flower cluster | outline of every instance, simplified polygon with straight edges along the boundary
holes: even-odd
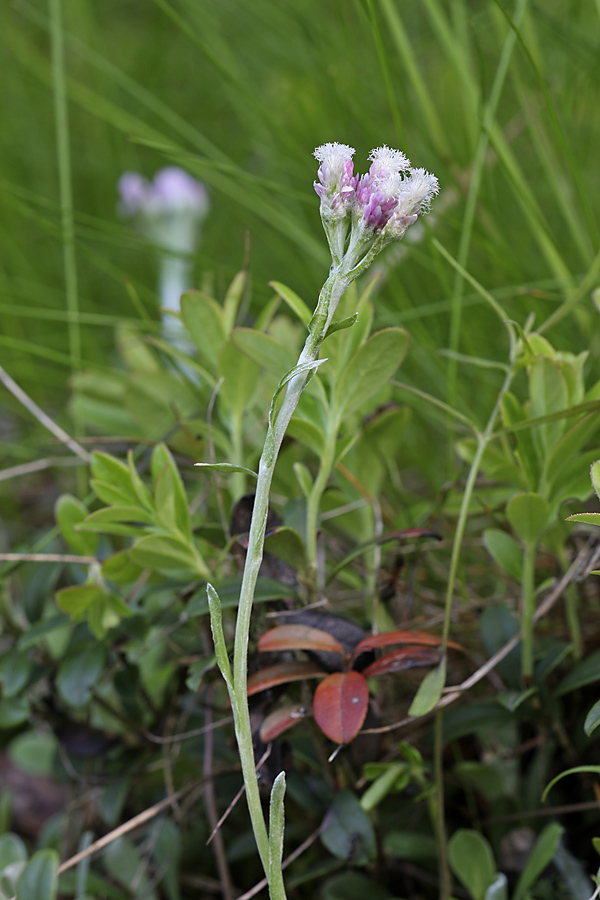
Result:
[[[321,202],[321,216],[334,261],[337,265],[344,259],[354,267],[367,252],[370,259],[386,245],[403,237],[408,227],[416,222],[419,214],[428,212],[432,198],[439,193],[438,178],[421,168],[415,169],[401,151],[384,146],[372,150],[370,154],[371,166],[365,175],[354,174],[353,160],[354,148],[338,143],[327,143],[315,149],[315,156],[319,162],[318,181],[313,184]]]

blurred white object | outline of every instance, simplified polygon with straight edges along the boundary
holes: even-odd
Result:
[[[202,224],[211,206],[205,186],[179,167],[168,167],[158,171],[152,183],[139,173],[127,172],[120,177],[118,187],[120,199],[118,212],[125,217],[132,218],[150,241],[158,247],[160,262],[159,291],[162,312],[163,335],[177,348],[188,352],[191,348],[180,321],[168,312],[180,312],[180,295],[192,287],[192,256],[200,241]]]

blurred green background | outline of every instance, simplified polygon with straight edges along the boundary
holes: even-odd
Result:
[[[485,391],[473,398],[468,367],[454,392],[455,366],[439,349],[505,360],[506,342],[480,298],[430,243],[434,236],[523,324],[531,311],[539,322],[575,292],[581,308],[577,316],[562,320],[551,337],[560,348],[597,348],[596,318],[589,299],[598,244],[600,11],[599,0],[501,3],[490,0],[222,0],[103,0],[69,0],[62,4],[78,287],[68,330],[54,105],[60,86],[52,66],[51,23],[58,4],[17,0],[4,6],[1,34],[0,229],[0,353],[5,369],[56,416],[64,410],[69,372],[80,365],[76,343],[81,340],[83,366],[102,367],[114,364],[114,324],[121,316],[139,321],[140,313],[124,283],[129,279],[149,317],[158,321],[155,253],[116,212],[118,175],[130,168],[149,176],[173,161],[207,183],[213,204],[196,261],[196,279],[220,296],[244,261],[248,239],[252,292],[245,302],[249,320],[272,295],[269,279],[284,281],[312,305],[327,270],[328,258],[312,184],[315,175],[314,146],[333,139],[355,145],[357,168],[364,170],[369,149],[384,143],[402,148],[414,163],[436,173],[442,188],[431,215],[402,245],[390,247],[381,265],[376,324],[404,324],[414,337],[404,377],[432,392],[460,405],[488,407]],[[496,386],[497,375],[481,368],[477,380]]]

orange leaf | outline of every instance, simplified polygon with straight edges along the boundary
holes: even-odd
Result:
[[[381,647],[399,643],[406,644],[434,646],[441,646],[442,642],[442,638],[438,636],[422,632],[403,630],[398,630],[376,635],[369,636],[358,643],[353,652],[353,657],[356,658],[360,653]],[[454,649],[462,649],[460,645],[448,640],[448,646]]]
[[[316,722],[327,737],[336,742],[342,744],[351,741],[360,731],[368,709],[369,693],[367,683],[362,674],[354,671],[333,673],[323,680],[316,689],[313,701],[313,710]]]
[[[247,689],[248,696],[252,695],[278,685],[308,678],[323,678],[327,674],[316,663],[301,661],[292,661],[267,667],[255,673],[248,678]]]
[[[258,642],[258,651],[305,650],[336,652],[344,654],[344,649],[337,639],[324,630],[300,624],[292,624],[276,627],[261,635]]]
[[[296,704],[277,709],[264,718],[260,728],[259,735],[264,744],[269,743],[282,733],[292,727],[307,715],[307,708],[302,704]]]
[[[362,673],[365,677],[370,677],[400,671],[419,666],[432,665],[439,662],[438,650],[427,647],[409,646],[392,652],[383,656],[366,667]]]

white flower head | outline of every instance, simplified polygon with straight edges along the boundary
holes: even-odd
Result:
[[[410,161],[401,151],[384,145],[370,151],[369,157],[372,161],[370,169],[370,174],[379,180],[384,180],[404,172],[410,168]]]
[[[315,191],[320,198],[322,215],[340,219],[344,217],[350,208],[358,179],[354,174],[352,157],[356,151],[348,145],[335,142],[330,142],[316,148],[314,154],[320,165],[318,171],[318,181],[314,182]]]
[[[439,192],[439,183],[437,178],[423,168],[411,169],[408,177],[403,179],[401,189],[398,195],[398,203],[391,216],[386,228],[386,232],[391,239],[397,239],[401,238],[409,226],[416,222],[420,213],[429,213],[431,201]]]

